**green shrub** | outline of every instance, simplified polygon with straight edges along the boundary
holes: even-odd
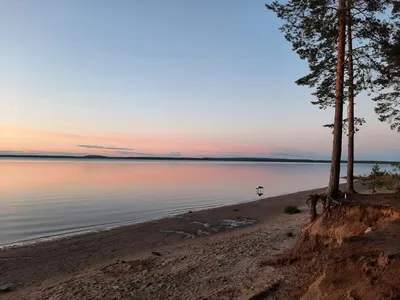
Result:
[[[396,173],[399,169],[398,165],[393,165],[393,172],[382,171],[378,163],[373,165],[373,166],[370,174],[360,177],[363,182],[363,185],[367,187],[373,195],[382,189],[393,190],[397,191],[400,190],[400,174]]]
[[[301,212],[301,211],[297,206],[293,206],[289,205],[290,206],[286,206],[284,210],[285,213],[288,214],[296,214]]]

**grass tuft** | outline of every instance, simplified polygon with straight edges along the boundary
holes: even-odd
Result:
[[[286,206],[284,210],[284,213],[289,214],[296,214],[301,212],[301,211],[297,206],[293,206],[289,205],[290,206]]]

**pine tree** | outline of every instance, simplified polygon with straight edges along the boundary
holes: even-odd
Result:
[[[345,31],[346,21],[345,0],[341,0],[337,3],[331,0],[289,0],[289,3],[281,4],[276,1],[266,7],[270,10],[276,13],[278,17],[286,21],[280,30],[285,33],[285,38],[292,43],[293,49],[303,59],[307,60],[310,68],[310,74],[298,80],[297,84],[316,87],[315,95],[320,103],[325,107],[334,104],[335,107],[333,141],[331,167],[329,184],[327,194],[332,197],[336,197],[339,192],[340,166],[342,142],[343,98],[345,52]],[[331,86],[335,86],[335,91],[332,90]],[[332,65],[336,65],[336,69],[333,69]]]
[[[384,19],[385,11],[392,3],[383,1],[374,1],[347,0],[346,12],[347,34],[347,83],[348,93],[346,98],[348,98],[348,116],[346,120],[348,125],[348,148],[347,171],[347,182],[346,193],[354,193],[354,133],[359,130],[356,126],[365,123],[364,119],[354,117],[355,96],[360,92],[366,90],[373,91],[375,86],[372,79],[375,75],[375,70],[381,68],[381,53],[377,50],[382,40],[389,36],[390,23]],[[353,50],[353,44],[358,46]],[[357,73],[354,77],[354,69]]]
[[[280,28],[285,34],[286,39],[292,43],[294,49],[301,57],[309,62],[310,73],[295,82],[300,85],[315,87],[314,95],[317,99],[313,104],[317,105],[322,109],[329,107],[335,107],[335,123],[323,126],[334,128],[334,142],[332,156],[331,174],[328,194],[335,197],[339,191],[339,182],[341,147],[341,130],[339,123],[340,109],[343,116],[343,107],[338,107],[338,83],[343,85],[344,77],[341,73],[344,69],[344,64],[347,64],[347,78],[346,82],[347,90],[342,93],[340,106],[343,105],[344,98],[349,99],[348,118],[340,121],[347,122],[349,144],[348,183],[347,192],[353,192],[354,134],[359,129],[354,125],[361,125],[366,121],[362,118],[354,118],[354,96],[363,90],[373,88],[373,80],[374,70],[378,69],[380,65],[377,53],[377,44],[388,35],[388,26],[386,21],[379,18],[378,15],[383,12],[390,2],[347,0],[347,3],[331,1],[299,0],[293,0],[285,4],[273,3],[266,7],[277,13],[278,17],[286,21],[285,25]],[[349,49],[343,60],[338,54],[342,54],[340,50],[344,43],[340,44],[340,30],[343,18],[347,29],[347,42]],[[337,64],[338,61],[342,61],[341,65]],[[355,42],[356,47],[352,49]],[[340,83],[339,78],[343,78]]]

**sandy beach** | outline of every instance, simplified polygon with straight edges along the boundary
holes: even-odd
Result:
[[[2,299],[210,299],[248,299],[273,285],[277,280],[290,276],[290,268],[278,269],[262,266],[262,262],[282,253],[294,245],[302,225],[309,221],[309,213],[305,202],[309,194],[324,189],[317,189],[263,199],[247,203],[188,213],[179,216],[82,235],[7,249],[0,251],[0,264],[1,284],[10,285],[10,292],[0,294]],[[294,215],[283,214],[286,205],[298,205],[302,212]]]
[[[398,195],[393,193],[351,195],[318,217],[315,222],[311,222],[306,200],[309,194],[326,190],[317,189],[263,199],[258,201],[188,213],[174,217],[92,233],[6,249],[0,250],[0,299],[116,299],[247,299],[251,300],[272,299],[332,300],[353,299],[395,299],[400,293],[399,288],[400,250],[398,241],[400,213]],[[283,213],[286,205],[296,205],[301,209],[301,213],[291,215]],[[359,192],[366,192],[358,181],[355,186]]]

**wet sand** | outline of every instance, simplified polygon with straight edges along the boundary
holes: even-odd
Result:
[[[235,205],[188,213],[176,217],[164,219],[97,232],[8,249],[0,251],[0,284],[9,284],[11,291],[0,294],[0,299],[248,299],[268,288],[273,288],[278,279],[281,283],[293,273],[290,268],[276,269],[270,266],[262,266],[262,262],[271,258],[292,247],[297,239],[301,226],[309,221],[309,213],[305,201],[310,193],[324,191],[324,189],[316,189]],[[302,210],[301,214],[290,215],[282,213],[286,205],[298,205]]]

